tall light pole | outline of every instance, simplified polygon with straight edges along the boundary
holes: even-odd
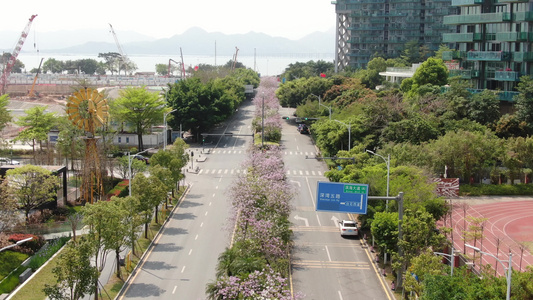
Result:
[[[261,143],[261,149],[265,148],[264,147],[264,91],[262,94],[262,126]]]
[[[390,178],[390,155],[389,153],[387,159],[386,159],[382,156],[370,150],[367,150],[365,151],[371,154],[372,154],[381,158],[385,161],[387,168],[387,184],[386,195],[388,198],[389,194]],[[388,211],[388,202],[389,200],[387,198],[386,203],[386,211]]]
[[[328,106],[321,104],[321,96],[318,95],[318,96],[314,94],[310,94],[318,98],[319,102],[319,106],[324,106],[322,107],[328,108],[329,114],[329,120],[331,120],[331,116],[332,112],[331,110],[331,106],[328,107]]]
[[[465,243],[465,247],[468,247],[481,254],[487,255],[492,257],[502,265],[506,272],[507,289],[506,300],[510,300],[511,283],[512,269],[512,253],[510,252],[509,254],[508,267],[506,268],[503,261],[499,259],[494,255],[493,254],[482,251],[481,250],[481,249]]]
[[[436,255],[439,255],[444,257],[450,262],[451,266],[451,272],[450,276],[453,277],[455,260],[455,250],[452,245],[451,250],[452,248],[452,254],[443,253],[439,252],[432,252]]]
[[[153,148],[148,148],[150,149],[147,149],[132,155],[131,152],[126,152],[128,156],[128,167],[129,173],[128,177],[129,183],[129,196],[133,195],[132,194],[131,186],[132,178],[132,173],[131,166],[132,156],[133,156],[144,153],[152,149]]]
[[[351,122],[348,123],[350,124],[347,124],[338,120],[333,120],[344,125],[348,128],[349,139],[348,142],[349,145],[347,146],[349,147],[348,151],[352,150],[351,149]],[[388,194],[387,195],[388,197]]]
[[[163,150],[165,150],[167,142],[167,138],[168,134],[166,118],[168,114],[169,114],[176,111],[178,109],[175,109],[166,113],[164,113],[164,145]]]

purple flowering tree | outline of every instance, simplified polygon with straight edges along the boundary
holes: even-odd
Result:
[[[290,204],[293,192],[286,180],[284,164],[279,146],[271,145],[266,152],[253,146],[242,166],[248,171],[237,178],[230,188],[229,193],[231,201],[230,227],[233,232],[231,247],[220,255],[216,281],[208,285],[206,289],[210,299],[295,299],[287,285],[288,279],[290,242],[291,234],[289,218],[291,208]],[[256,107],[255,131],[261,131],[261,119],[264,103],[265,117],[265,135],[272,136],[279,132],[279,140],[281,136],[281,122],[278,112],[279,102],[275,95],[277,84],[274,78],[263,78],[254,102]]]

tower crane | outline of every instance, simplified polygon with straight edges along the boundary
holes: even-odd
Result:
[[[2,90],[3,95],[5,91],[5,87],[7,84],[8,78],[16,62],[19,53],[23,46],[30,29],[32,23],[34,19],[37,15],[35,14],[30,17],[28,22],[18,41],[18,42],[9,59],[6,65],[0,78],[0,86]]]
[[[120,55],[121,57],[121,65],[124,65],[125,67],[125,71],[127,74],[127,64],[124,64],[127,62],[127,58],[123,51],[123,50],[120,44],[117,36],[111,24],[109,23],[110,28]],[[119,67],[119,72],[120,70],[120,65]]]

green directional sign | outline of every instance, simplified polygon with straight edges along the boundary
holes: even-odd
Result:
[[[317,202],[316,211],[325,211],[342,212],[363,214],[367,214],[368,190],[368,184],[345,183],[323,182],[318,182],[317,187]]]

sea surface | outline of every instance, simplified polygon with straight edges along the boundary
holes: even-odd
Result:
[[[237,61],[242,63],[248,68],[255,70],[263,76],[273,76],[281,74],[289,65],[298,62],[304,62],[322,60],[328,62],[334,62],[334,53],[296,53],[292,54],[285,54],[266,56],[259,55],[253,56],[238,56]],[[24,71],[28,72],[34,68],[38,68],[41,58],[44,58],[43,63],[49,58],[53,58],[60,61],[87,59],[94,59],[98,61],[104,61],[96,55],[69,54],[61,53],[27,53],[21,52],[17,58],[25,65]],[[170,59],[181,62],[181,57],[177,56],[171,57],[168,55],[128,55],[128,58],[138,66],[137,72],[155,72],[155,64],[164,64],[168,65]],[[202,56],[188,55],[184,55],[182,60],[187,69],[189,66],[194,67],[200,64],[219,65],[223,65],[234,58],[231,56],[210,56],[206,55]]]

